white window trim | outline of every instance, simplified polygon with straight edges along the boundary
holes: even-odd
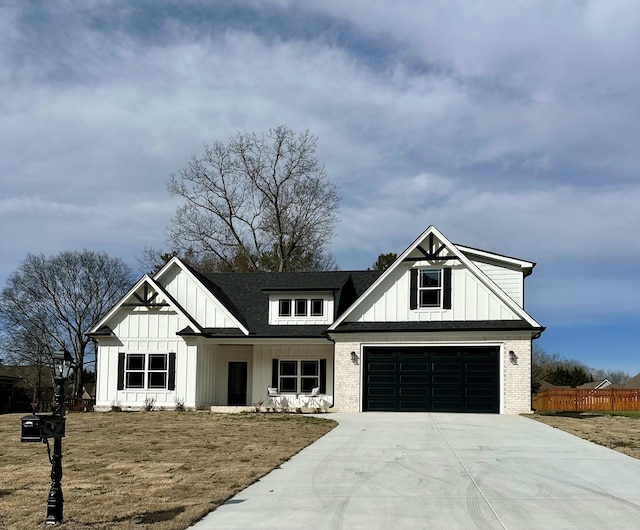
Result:
[[[422,268],[418,270],[418,278],[416,287],[417,289],[417,309],[441,309],[443,306],[443,274],[442,269],[436,268]],[[426,272],[438,272],[438,281],[439,285],[435,287],[421,287],[422,275]],[[438,305],[423,305],[421,299],[421,293],[428,291],[438,291]]]

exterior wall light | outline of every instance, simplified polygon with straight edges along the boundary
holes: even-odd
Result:
[[[351,360],[353,364],[358,364],[359,359],[358,356],[355,351],[352,351],[350,355],[351,355]]]
[[[509,359],[511,363],[512,364],[517,365],[518,363],[518,357],[515,353],[513,350],[509,351]]]

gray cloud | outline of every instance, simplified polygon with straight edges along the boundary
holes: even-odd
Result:
[[[318,135],[318,153],[344,199],[334,250],[344,268],[368,267],[380,252],[401,251],[429,224],[435,224],[453,241],[538,261],[529,304],[558,323],[621,315],[640,318],[638,274],[628,264],[638,262],[640,136],[640,69],[639,5],[635,2],[475,3],[453,1],[385,3],[355,0],[348,2],[251,2],[238,6],[184,2],[59,2],[49,5],[6,1],[0,9],[0,217],[3,226],[0,280],[16,268],[26,252],[54,253],[69,248],[100,248],[131,262],[144,246],[163,247],[163,229],[176,207],[165,191],[166,179],[207,143],[228,138],[238,130],[262,131],[281,123]],[[616,280],[608,285],[618,304],[589,304],[584,282],[603,273],[603,259]]]

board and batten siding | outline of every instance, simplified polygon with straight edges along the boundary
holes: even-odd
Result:
[[[168,271],[161,279],[162,286],[180,305],[190,315],[203,327],[218,328],[238,328],[237,324],[226,309],[215,298],[211,293],[176,266],[173,270]]]
[[[156,407],[174,408],[177,400],[183,400],[187,406],[196,406],[195,385],[188,385],[189,377],[195,378],[197,358],[197,346],[187,345],[183,339],[176,335],[176,331],[188,325],[186,320],[170,308],[150,309],[140,307],[126,311],[119,312],[109,323],[116,337],[100,339],[98,351],[97,368],[99,375],[96,394],[96,410],[107,410],[114,406],[125,408],[143,408],[147,398],[154,398]],[[117,390],[118,373],[118,353],[169,353],[176,352],[176,386],[174,391],[153,389]]]
[[[525,300],[523,300],[524,280],[523,274],[521,271],[473,260],[473,263],[510,297],[522,308]]]
[[[333,344],[300,344],[278,345],[256,344],[254,349],[252,381],[251,385],[255,401],[266,398],[267,387],[271,386],[272,380],[272,359],[318,360],[323,359],[327,360],[326,367],[326,394],[322,399],[328,404],[333,402]]]
[[[354,322],[365,322],[458,321],[507,320],[517,320],[518,316],[470,272],[465,267],[452,267],[452,309],[427,308],[410,310],[410,269],[397,270],[383,281],[352,314],[348,320]]]

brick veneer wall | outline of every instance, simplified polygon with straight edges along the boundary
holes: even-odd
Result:
[[[394,344],[418,345],[422,343],[443,345],[456,343],[475,344],[479,345],[488,344],[502,346],[501,414],[515,414],[531,412],[531,335],[519,333],[471,332],[453,334],[438,333],[420,334],[386,333],[354,334],[337,334],[332,337],[335,341],[335,373],[334,410],[342,412],[357,412],[361,410],[362,366],[362,346]],[[509,351],[515,352],[516,358],[514,364],[510,360]],[[355,352],[358,358],[357,364],[352,361],[351,352]]]

